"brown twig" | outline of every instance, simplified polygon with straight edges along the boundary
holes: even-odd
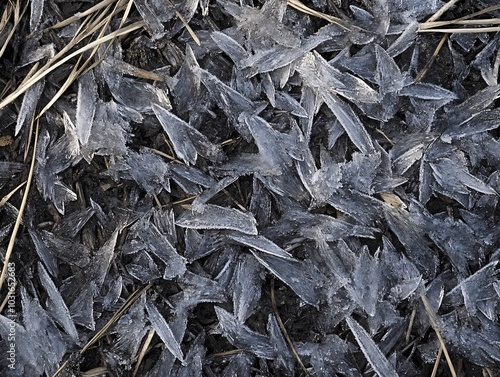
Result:
[[[273,310],[282,333],[286,340],[293,354],[300,366],[305,375],[305,376],[309,377],[309,374],[300,357],[290,337],[289,336],[287,331],[280,316],[277,306],[275,296],[275,291],[274,276],[271,279],[271,298]]]

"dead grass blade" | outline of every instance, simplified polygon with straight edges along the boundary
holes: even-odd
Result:
[[[2,17],[2,22],[4,16],[6,17],[12,15],[14,19],[14,23],[12,28],[7,37],[0,51],[0,57],[2,57],[6,49],[11,38],[12,38],[17,27],[28,7],[29,2],[28,1],[21,10],[20,0],[16,0],[16,5],[11,0],[9,3],[11,10],[7,12],[7,6]]]
[[[451,0],[443,5],[434,15],[430,17],[428,21],[431,22],[436,20],[440,18],[445,12],[453,7],[459,0]]]
[[[135,377],[137,374],[140,366],[146,354],[152,339],[155,333],[154,327],[153,329],[152,327],[149,331],[138,356],[138,358],[131,377]]]
[[[64,20],[48,28],[47,30],[56,29],[58,29],[66,26],[72,23],[96,12],[100,10],[109,6],[117,1],[118,0],[104,0],[83,12],[75,14],[75,15]]]
[[[432,372],[431,377],[436,377],[437,375],[437,374],[443,351],[443,347],[441,346],[440,345],[434,366]]]
[[[452,362],[447,350],[445,343],[441,335],[439,327],[437,323],[435,314],[427,298],[424,293],[421,293],[420,296],[430,320],[431,325],[435,332],[438,338],[448,364],[448,366],[453,377],[457,377],[455,369]]]
[[[415,83],[421,82],[421,81],[427,73],[430,68],[436,59],[440,51],[444,45],[449,35],[445,34],[441,39],[433,54],[422,70],[417,76],[415,79]]]
[[[345,21],[339,18],[317,11],[308,7],[298,0],[288,0],[288,5],[297,10],[305,14],[306,14],[323,19],[331,23],[333,23],[346,30],[346,31],[350,31],[349,27],[345,25]]]
[[[137,289],[122,305],[113,315],[110,319],[87,343],[79,352],[80,356],[81,355],[97,342],[116,321],[132,306],[134,302],[138,300],[142,294],[152,287],[152,283],[149,284]],[[61,372],[65,369],[68,364],[66,360],[52,376],[53,377],[59,376]]]
[[[499,32],[500,30],[500,26],[496,26],[498,27],[489,27],[467,28],[460,28],[438,29],[423,29],[418,31],[422,33],[428,32],[443,33],[452,34],[456,33],[457,34],[465,34],[484,33]]]
[[[26,83],[8,96],[0,102],[0,109],[11,103],[21,95],[26,92],[29,88],[31,86],[63,64],[75,57],[102,44],[115,38],[129,33],[135,30],[137,30],[145,26],[144,21],[139,21],[117,30],[109,34],[90,43],[65,57],[52,66],[36,74]]]
[[[286,340],[293,354],[305,375],[306,377],[310,376],[297,351],[290,337],[289,336],[285,326],[281,318],[277,307],[275,295],[275,291],[274,276],[271,279],[271,298],[273,310],[282,333]]]
[[[176,13],[176,15],[180,20],[183,24],[186,29],[196,44],[200,47],[201,43],[199,39],[196,35],[192,29],[181,14],[177,10],[175,6],[170,0],[166,0],[167,4],[168,2],[170,6],[172,6]]]
[[[38,137],[39,127],[39,122],[37,122],[35,129],[35,138],[33,148],[33,154],[27,181],[26,180],[26,185],[25,190],[19,210],[9,242],[5,255],[4,263],[0,277],[0,291],[5,280],[7,272],[10,259],[12,255],[17,234],[19,230],[23,214],[26,207],[28,197],[34,173],[34,169],[35,165]],[[32,124],[34,123],[34,119],[32,119]]]

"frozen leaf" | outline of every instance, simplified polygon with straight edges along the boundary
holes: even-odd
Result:
[[[40,24],[42,17],[44,9],[44,0],[33,0],[35,1],[31,1],[30,14],[30,32],[33,33],[37,30]]]
[[[150,321],[156,332],[165,345],[173,356],[174,356],[184,364],[184,357],[180,345],[166,320],[160,313],[154,304],[147,301],[146,304],[146,308],[148,313],[148,317]]]
[[[96,105],[98,100],[97,85],[94,75],[93,70],[91,70],[78,78],[78,90],[76,112],[76,131],[80,144],[87,144],[88,142],[93,123],[96,110]]]
[[[415,39],[417,38],[417,34],[419,27],[418,22],[413,21],[407,25],[404,31],[386,50],[387,54],[394,58],[394,57],[399,55],[405,51],[414,44]]]
[[[270,343],[268,337],[253,331],[242,323],[237,320],[238,319],[231,314],[218,306],[214,306],[219,322],[219,324],[222,329],[224,335],[233,346],[247,351],[252,353],[259,357],[267,359],[273,359],[274,355],[274,351],[273,347]]]
[[[22,127],[26,127],[31,123],[37,104],[45,86],[45,80],[39,80],[28,88],[28,89],[24,95],[20,110],[18,115],[17,120],[15,131],[15,135],[17,136]]]
[[[32,236],[35,236],[34,241],[36,247],[43,247],[47,248],[47,252],[67,263],[81,268],[85,267],[90,261],[90,250],[83,245],[68,238],[59,237],[48,231],[41,231],[39,237],[37,232],[33,232]],[[38,237],[42,243],[44,246],[38,244]]]
[[[38,270],[41,282],[45,289],[48,295],[46,307],[47,306],[48,311],[56,322],[62,327],[76,344],[78,341],[78,334],[74,323],[71,318],[70,313],[57,288],[43,266],[39,262],[38,266]]]
[[[275,363],[282,368],[291,375],[294,372],[295,360],[292,354],[289,350],[289,347],[284,338],[275,316],[270,314],[268,319],[267,330],[268,331],[271,345],[274,347],[275,353]]]
[[[351,284],[346,285],[346,288],[353,299],[369,316],[373,317],[376,313],[376,306],[380,298],[379,287],[380,283],[381,271],[378,258],[371,256],[366,248],[363,248],[356,263],[351,279]]]
[[[236,91],[225,84],[208,72],[202,69],[198,69],[196,73],[198,74],[203,84],[208,90],[213,98],[217,103],[220,109],[225,113],[227,117],[231,119],[237,130],[244,139],[249,140],[251,137],[250,132],[247,127],[241,124],[238,120],[241,113],[246,112],[251,114],[256,111],[256,107],[253,102],[246,98]]]
[[[183,63],[180,69],[172,79],[173,85],[172,84],[173,99],[177,107],[178,114],[182,119],[185,114],[195,109],[200,95],[200,78],[196,71],[199,67],[193,52],[190,46],[186,45],[185,61]]]
[[[428,83],[415,83],[400,90],[399,94],[403,96],[407,96],[427,100],[437,100],[444,101],[444,104],[457,98],[456,94],[436,85]]]
[[[42,240],[39,233],[34,228],[29,228],[28,231],[33,242],[38,255],[51,275],[55,277],[59,275],[59,273],[56,259],[54,254],[47,246]]]
[[[221,32],[216,31],[211,34],[211,37],[222,51],[224,51],[234,62],[236,67],[240,69],[243,68],[242,63],[248,56],[246,50],[235,40],[230,36],[226,34]]]
[[[448,192],[456,192],[467,194],[468,192],[467,188],[470,188],[484,194],[494,195],[498,195],[496,191],[474,176],[469,173],[464,166],[458,166],[456,162],[448,158],[442,158],[430,164],[432,168],[434,177],[439,184]]]
[[[236,318],[243,324],[253,313],[256,309],[261,295],[261,290],[262,280],[260,276],[260,265],[251,255],[245,254],[241,254],[238,259],[238,263],[235,272],[233,286],[233,305]]]
[[[365,330],[353,318],[346,318],[347,323],[367,360],[379,377],[399,377],[393,366],[381,351],[377,345]]]
[[[193,209],[203,211],[203,205],[205,204],[217,194],[228,186],[235,182],[239,178],[230,176],[222,179],[215,184],[210,188],[206,190],[193,201],[192,206]]]
[[[322,97],[326,104],[335,115],[337,119],[344,129],[355,146],[362,152],[366,154],[372,153],[374,149],[371,138],[358,117],[349,105],[339,99],[335,94],[325,93]]]
[[[146,150],[141,150],[139,154],[131,151],[127,157],[127,162],[129,166],[129,173],[132,177],[149,195],[154,194],[159,194],[163,188],[164,189],[170,192],[170,185],[169,181],[170,171],[168,165],[158,156]]]
[[[111,87],[110,89],[113,96],[117,102],[140,113],[151,113],[153,110],[153,106],[158,106],[170,110],[172,108],[166,92],[162,89],[154,86],[148,83],[138,81],[137,79],[133,79],[122,77],[115,87]]]
[[[256,251],[251,251],[257,260],[273,274],[286,284],[305,302],[316,307],[318,306],[321,298],[320,290],[326,282],[326,279],[316,267],[310,263],[294,259],[285,259],[268,254]]]
[[[62,236],[71,238],[76,236],[82,229],[89,220],[93,217],[96,212],[92,207],[88,207],[88,208],[74,212],[65,216],[61,220],[53,229],[53,233],[57,234]]]
[[[311,364],[314,369],[315,375],[322,377],[329,377],[339,373],[348,376],[356,376],[360,374],[349,363],[347,357],[350,348],[347,342],[336,335],[329,334],[319,343],[315,343],[311,356]]]
[[[226,229],[239,231],[243,233],[257,235],[256,221],[250,213],[244,213],[235,209],[222,207],[215,205],[205,204],[200,211],[186,211],[177,219],[176,224],[181,227],[195,229]]]
[[[425,236],[425,224],[420,224],[415,217],[405,211],[386,206],[384,213],[391,229],[396,235],[405,248],[409,258],[416,266],[424,277],[432,277],[436,274],[437,258],[436,253],[428,246],[428,242]]]
[[[494,109],[492,110],[486,110],[464,123],[451,125],[441,136],[443,141],[461,139],[471,135],[485,132],[491,130],[497,129],[500,125],[499,116],[500,118],[500,109]]]
[[[404,84],[404,78],[399,68],[393,59],[383,48],[378,45],[375,45],[375,54],[377,62],[376,74],[375,75],[375,81],[379,86],[380,93],[383,95],[390,93],[397,92],[403,88]]]
[[[185,363],[178,367],[175,377],[202,377],[203,366],[205,362],[205,357],[206,349],[203,345],[205,341],[205,333],[200,333],[193,342],[190,348],[187,352],[185,358]]]
[[[68,306],[74,322],[93,330],[95,329],[95,323],[93,313],[93,308],[94,300],[98,293],[104,281],[114,255],[114,250],[118,235],[118,228],[108,240],[95,254],[89,264],[75,274],[66,279],[59,289],[63,298]]]
[[[252,235],[242,234],[232,233],[234,234],[229,234],[229,238],[234,241],[238,243],[274,256],[286,259],[293,259],[292,255],[287,252],[271,241],[264,237],[259,235]]]
[[[253,358],[249,353],[241,352],[232,357],[229,362],[227,366],[222,373],[222,377],[251,377],[251,366],[253,363]]]

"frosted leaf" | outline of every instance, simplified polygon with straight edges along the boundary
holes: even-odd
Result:
[[[275,352],[275,363],[282,368],[291,375],[294,373],[295,359],[289,349],[289,347],[284,338],[275,316],[271,313],[268,318],[267,330],[268,332],[271,345],[273,345]]]
[[[454,268],[464,277],[469,276],[469,264],[478,260],[481,243],[476,237],[471,229],[461,221],[456,221],[451,218],[447,218],[443,220],[437,219],[432,219],[431,230],[429,234],[431,238],[448,256]]]
[[[374,341],[358,322],[351,318],[346,318],[347,323],[367,360],[379,377],[399,377],[393,366],[381,351]]]
[[[471,119],[492,104],[500,95],[500,85],[496,85],[485,88],[463,102],[451,108],[444,124],[455,128],[459,125]]]
[[[203,345],[205,341],[205,335],[203,331],[194,340],[190,348],[187,352],[185,358],[185,363],[177,368],[175,376],[178,377],[203,377],[203,365],[206,363],[205,358],[206,349]]]
[[[95,330],[95,323],[93,313],[93,309],[94,299],[97,295],[104,281],[114,255],[114,249],[116,244],[118,233],[118,228],[110,238],[95,254],[89,264],[75,274],[66,279],[59,289],[64,300],[68,306],[74,322],[84,326],[91,330]]]
[[[398,141],[394,147],[389,152],[392,162],[392,167],[395,174],[402,175],[406,173],[414,164],[421,160],[428,146],[433,140],[432,135],[419,134],[417,135],[414,134],[409,137],[404,137]]]
[[[359,374],[348,362],[346,357],[350,348],[348,343],[336,335],[328,334],[320,342],[313,345],[314,349],[311,354],[311,364],[316,375],[320,377],[329,377],[339,373],[348,376],[355,376]]]
[[[445,318],[441,318],[441,325],[443,338],[448,342],[452,344],[457,353],[463,357],[480,366],[496,368],[500,362],[500,327],[498,323],[489,321],[480,316],[480,323],[474,328],[458,324],[452,313],[452,315]]]
[[[248,56],[247,52],[242,45],[241,45],[235,40],[230,36],[226,34],[221,32],[216,31],[211,33],[211,37],[220,49],[226,53],[231,59],[239,70],[243,68],[242,63]]]
[[[30,14],[30,32],[33,33],[38,29],[43,14],[44,6],[44,0],[33,0],[35,1],[31,1]]]
[[[276,92],[275,99],[275,108],[282,110],[289,111],[293,115],[303,118],[307,118],[308,114],[304,108],[300,105],[298,101],[293,98],[292,96],[287,93],[279,91],[280,92]]]
[[[499,116],[500,118],[500,109],[494,109],[492,110],[487,110],[483,112],[462,124],[452,124],[441,136],[442,140],[445,141],[459,139],[472,135],[485,132],[491,130],[498,128],[500,125]]]
[[[17,136],[20,130],[31,122],[39,100],[45,86],[45,80],[40,80],[30,86],[24,95],[20,110],[18,115],[17,120],[15,131],[15,136]]]
[[[70,239],[56,236],[54,234],[47,231],[41,231],[40,238],[43,244],[49,251],[52,255],[71,265],[74,265],[81,268],[85,267],[90,261],[90,250],[85,246]],[[34,238],[35,246],[37,243]]]
[[[114,87],[110,87],[111,92],[116,101],[123,105],[132,109],[140,113],[151,113],[153,110],[152,106],[160,106],[171,111],[172,108],[169,100],[166,91],[153,85],[130,78],[122,77]]]
[[[326,104],[335,115],[337,119],[344,129],[355,146],[362,152],[366,154],[372,153],[374,149],[370,136],[367,132],[359,118],[354,112],[349,105],[340,100],[338,97],[333,94],[324,94],[322,97]]]
[[[88,207],[88,208],[71,213],[64,216],[59,223],[57,223],[53,230],[54,233],[62,236],[71,238],[76,236],[82,229],[89,220],[93,217],[96,212],[92,207]]]
[[[166,267],[163,273],[163,279],[170,279],[183,274],[186,269],[186,260],[176,252],[176,250],[165,235],[161,233],[156,226],[148,221],[149,213],[144,218],[139,221],[134,229],[134,231],[142,242],[144,247],[150,252],[154,254],[165,263]]]
[[[380,93],[383,95],[390,93],[397,92],[403,88],[404,84],[404,78],[399,68],[393,59],[383,48],[378,45],[375,45],[375,54],[377,61],[377,65],[375,77],[375,81],[379,86]]]
[[[412,46],[414,42],[417,37],[417,33],[420,26],[418,22],[413,21],[407,25],[403,33],[388,47],[386,51],[388,55],[394,58],[402,53]]]
[[[395,209],[385,205],[384,213],[391,229],[396,235],[405,248],[409,258],[416,266],[424,277],[434,277],[436,272],[436,267],[438,263],[436,253],[428,246],[428,242],[425,236],[425,228],[416,218],[409,213],[403,210]]]
[[[249,130],[238,121],[240,114],[244,112],[253,113],[257,110],[253,102],[243,96],[239,93],[222,82],[210,73],[202,69],[198,69],[197,72],[203,84],[208,90],[210,92],[211,96],[217,103],[219,107],[233,123],[240,134],[245,140],[250,140],[251,136]]]
[[[427,100],[444,100],[444,104],[457,98],[456,94],[436,85],[428,83],[415,83],[400,90],[399,94],[403,96],[407,96]]]
[[[187,315],[187,313],[201,303],[207,303],[224,302],[226,298],[226,294],[222,285],[217,281],[187,271],[179,278],[178,283],[182,291],[180,294],[173,297],[171,301],[175,304],[175,312],[179,315]]]
[[[201,211],[186,211],[177,219],[176,224],[181,227],[195,229],[226,229],[239,231],[243,233],[257,235],[256,221],[250,213],[244,213],[235,209],[222,207],[215,205],[207,204],[203,206]]]
[[[467,187],[484,194],[498,195],[498,193],[479,179],[469,173],[464,166],[458,166],[456,162],[448,158],[443,158],[429,164],[432,168],[434,177],[439,184],[448,192],[456,192],[467,194],[468,192]]]
[[[252,251],[252,253],[258,261],[274,275],[287,285],[305,302],[313,306],[317,307],[321,299],[320,290],[326,282],[325,277],[313,264],[294,259],[286,259],[256,251]]]
[[[132,177],[149,195],[154,194],[159,194],[163,188],[164,189],[170,192],[170,186],[169,179],[170,173],[168,165],[158,156],[146,150],[141,150],[139,154],[131,151],[127,157],[127,162],[129,166],[129,172]]]
[[[273,347],[270,343],[268,337],[253,331],[239,321],[232,314],[217,306],[214,307],[214,308],[224,335],[233,346],[247,351],[252,353],[259,357],[267,359],[273,359],[274,355],[274,351]]]
[[[87,161],[92,161],[94,154],[101,155],[121,156],[127,154],[128,150],[126,144],[129,138],[129,123],[123,119],[128,115],[113,101],[105,102],[98,101],[95,116],[88,143],[82,147],[82,154]]]
[[[286,7],[286,2],[281,0],[270,0],[265,3],[261,10],[246,6],[240,7],[234,4],[221,1],[220,2],[229,13],[237,19],[237,27],[246,33],[247,36],[251,36],[261,43],[270,39],[279,44],[288,47],[297,47],[300,43],[300,39],[288,28],[280,22],[284,11],[278,10]],[[270,34],[269,30],[274,30]]]
[[[380,98],[376,91],[360,79],[347,73],[342,73],[333,67],[317,52],[305,54],[296,67],[306,85],[314,89],[318,95],[324,97],[328,95],[338,94],[358,104],[364,103],[369,104],[375,104],[379,102]]]
[[[40,280],[48,295],[46,306],[53,319],[62,327],[76,344],[78,341],[78,334],[74,323],[71,318],[70,313],[58,290],[45,269],[42,264],[38,263],[38,269]]]
[[[169,325],[164,318],[160,313],[154,304],[147,301],[146,304],[146,308],[148,313],[148,317],[150,321],[156,332],[165,345],[173,356],[179,360],[184,364],[184,358],[179,342],[174,335]]]
[[[328,199],[328,203],[338,210],[349,215],[361,223],[361,224],[368,225],[372,224],[379,216],[381,208],[381,203],[374,198],[365,194],[349,189],[340,189]]]
[[[76,112],[76,131],[80,144],[87,144],[93,123],[96,107],[98,95],[97,92],[97,84],[94,75],[93,70],[91,70],[78,78],[78,90]]]
[[[46,267],[51,275],[57,277],[59,274],[57,263],[55,256],[52,252],[41,239],[40,235],[39,235],[38,231],[32,228],[29,228],[28,231],[33,242],[35,246],[36,251],[38,255],[43,262]]]
[[[292,159],[302,159],[302,152],[304,147],[303,142],[303,137],[296,126],[289,134],[284,134],[277,131],[262,118],[255,116],[249,116],[246,114],[242,114],[242,119],[248,127],[252,135],[259,150],[259,154],[272,175],[278,175],[282,173],[286,167],[292,165]]]
[[[361,250],[361,251],[352,274],[351,283],[346,286],[346,288],[353,300],[371,317],[375,316],[376,312],[376,306],[380,298],[379,288],[381,272],[380,266],[378,258],[371,257],[366,247]]]
[[[286,259],[293,259],[293,256],[287,252],[271,241],[264,237],[259,235],[249,235],[233,233],[228,235],[230,239],[238,243],[274,256]]]
[[[261,182],[261,181],[254,177],[253,182],[252,192],[252,196],[250,202],[249,209],[254,215],[257,221],[257,223],[264,227],[270,222],[272,209],[271,195],[265,188]]]
[[[206,190],[200,195],[192,202],[192,208],[195,210],[203,210],[203,205],[205,204],[217,194],[228,186],[235,182],[239,178],[230,176],[222,179],[210,188]]]
[[[140,281],[141,283],[146,284],[161,278],[162,275],[158,269],[155,262],[149,254],[145,252],[140,252],[130,263],[126,265],[126,269],[129,274],[134,278]]]
[[[193,52],[190,46],[186,43],[186,48],[185,59],[180,69],[172,79],[172,88],[173,96],[172,96],[177,108],[178,114],[181,118],[187,113],[196,108],[200,94],[200,84],[201,86],[200,78],[196,71],[199,67]]]
[[[258,303],[261,296],[261,286],[263,282],[260,276],[261,269],[259,263],[251,255],[245,254],[241,254],[238,259],[233,284],[233,305],[236,318],[243,324],[254,312],[257,308]]]
[[[244,352],[240,352],[231,358],[227,366],[222,373],[222,377],[251,377],[251,367],[253,363],[253,357],[249,354]]]
[[[493,284],[498,281],[498,276],[499,274],[496,268],[499,261],[493,261],[488,264],[460,283],[456,289],[461,289],[465,305],[471,317],[476,317],[479,311],[491,321],[495,321],[497,316],[497,312],[500,300],[496,294]],[[453,295],[453,291],[449,293]]]

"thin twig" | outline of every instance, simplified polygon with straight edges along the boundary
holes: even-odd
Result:
[[[432,372],[431,377],[436,377],[438,371],[439,365],[442,355],[443,351],[443,347],[441,346],[440,345],[438,352],[434,366]]]
[[[430,68],[434,62],[448,37],[445,33],[441,39],[433,54],[430,59],[419,74],[417,76],[415,80],[415,84],[416,83],[420,82],[427,73]]]
[[[39,127],[39,123],[37,120],[35,131],[35,137],[33,149],[33,154],[25,190],[19,210],[9,242],[7,249],[5,254],[4,263],[0,277],[0,289],[1,289],[5,280],[10,259],[12,255],[13,250],[17,234],[19,230],[23,214],[26,207],[28,197],[33,177],[36,157],[36,153],[38,140]],[[35,121],[32,119],[32,123]]]
[[[309,374],[300,357],[283,323],[278,310],[275,297],[275,291],[274,276],[271,279],[271,298],[273,310],[282,333],[286,340],[293,354],[300,366],[305,375],[309,377]]]
[[[153,327],[151,327],[141,349],[140,353],[139,353],[137,361],[132,374],[132,377],[134,377],[137,375],[138,371],[143,359],[146,354],[152,339],[155,333],[155,331]]]
[[[451,373],[453,377],[457,377],[453,364],[449,355],[444,341],[441,335],[439,327],[437,323],[435,314],[427,298],[424,293],[421,293],[420,296],[430,320],[431,325],[433,328],[438,338],[444,353]]]

